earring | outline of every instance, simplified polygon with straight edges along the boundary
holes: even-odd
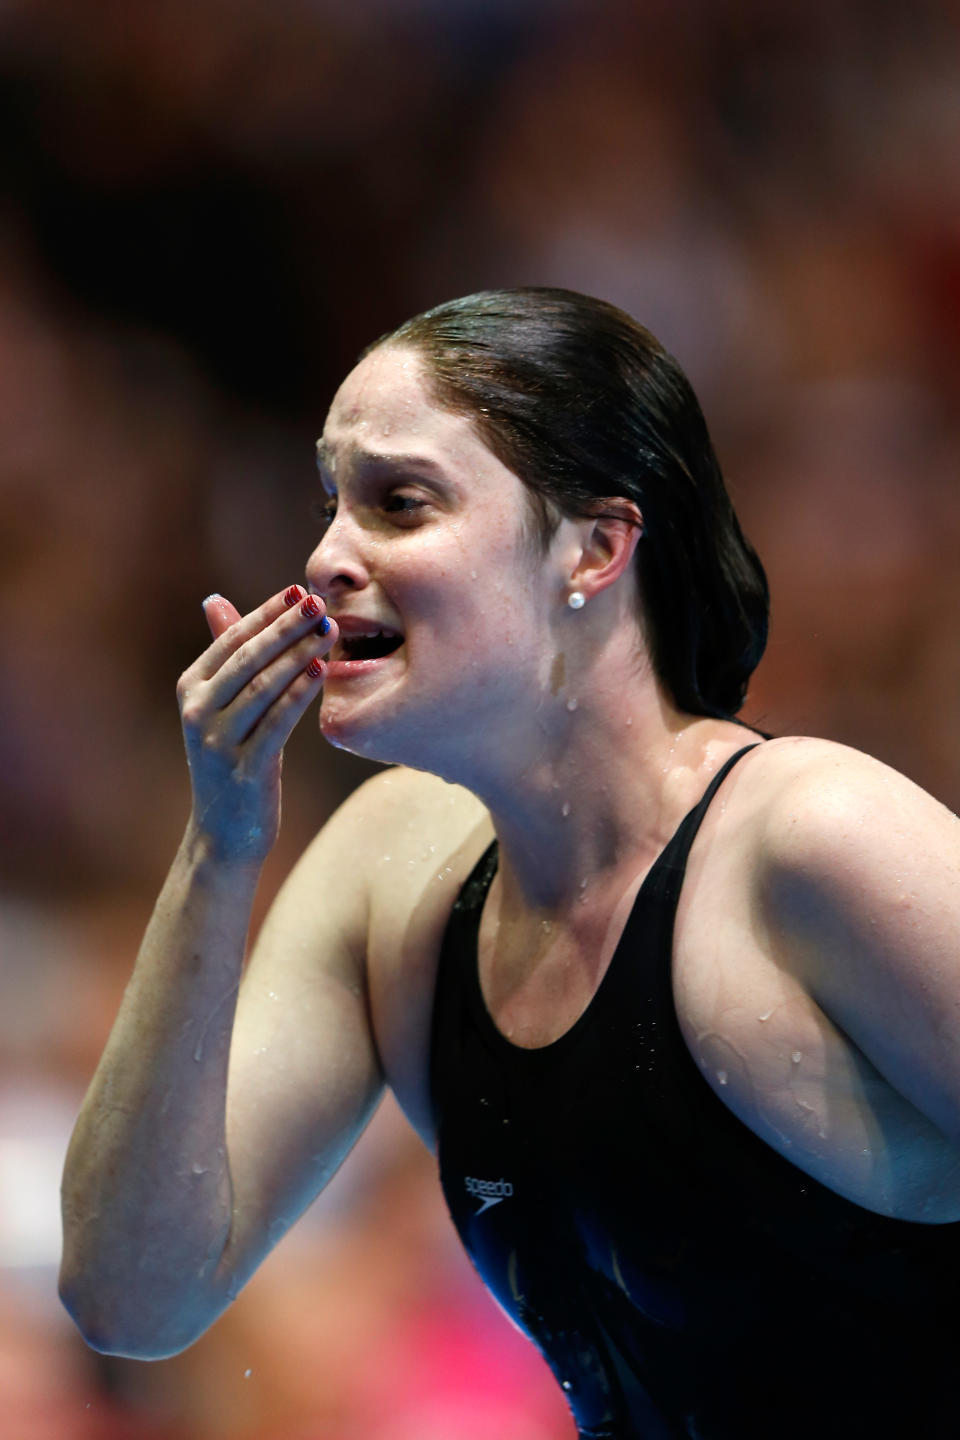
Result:
[[[585,595],[581,592],[577,590],[568,595],[567,605],[572,609],[577,610],[583,607],[585,603]]]

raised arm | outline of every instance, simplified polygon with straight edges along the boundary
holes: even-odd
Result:
[[[366,904],[353,809],[349,805],[330,822],[280,896],[240,985],[251,907],[263,860],[275,839],[279,818],[279,776],[282,745],[322,683],[322,661],[337,632],[316,633],[322,617],[290,590],[244,618],[219,598],[206,606],[216,640],[181,680],[179,692],[195,801],[187,831],[155,909],[113,1030],[81,1111],[67,1157],[63,1188],[64,1242],[60,1295],[90,1344],[107,1352],[143,1358],[168,1356],[190,1344],[220,1314],[264,1255],[340,1162],[373,1108],[382,1083],[367,1016],[364,963]]]

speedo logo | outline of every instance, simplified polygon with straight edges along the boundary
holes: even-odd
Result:
[[[465,1186],[467,1193],[482,1202],[480,1209],[475,1212],[478,1217],[488,1209],[513,1195],[514,1189],[512,1183],[503,1179],[493,1181],[467,1176],[465,1180]]]

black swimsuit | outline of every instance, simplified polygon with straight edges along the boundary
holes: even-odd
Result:
[[[493,844],[463,886],[444,937],[435,1003],[431,1069],[442,1185],[454,1223],[475,1266],[500,1303],[540,1348],[567,1395],[582,1437],[611,1440],[960,1440],[960,1225],[930,1226],[883,1218],[835,1194],[768,1147],[731,1113],[700,1074],[678,1027],[671,982],[672,929],[689,850],[711,798],[744,749],[723,767],[650,870],[640,889],[614,957],[588,1009],[558,1041],[535,1050],[515,1047],[498,1031],[481,997],[476,938],[482,909],[498,860]]]

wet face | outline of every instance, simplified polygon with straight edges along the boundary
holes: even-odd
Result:
[[[373,352],[347,377],[333,401],[318,449],[318,462],[330,517],[329,527],[308,562],[307,577],[340,625],[341,638],[331,655],[321,708],[321,729],[330,742],[372,758],[407,763],[455,778],[475,747],[501,745],[513,718],[536,703],[536,690],[548,685],[556,650],[549,629],[566,596],[564,538],[561,534],[545,559],[536,559],[529,537],[529,512],[522,484],[479,439],[469,419],[438,407],[428,395],[422,363],[414,350],[387,346]]]

